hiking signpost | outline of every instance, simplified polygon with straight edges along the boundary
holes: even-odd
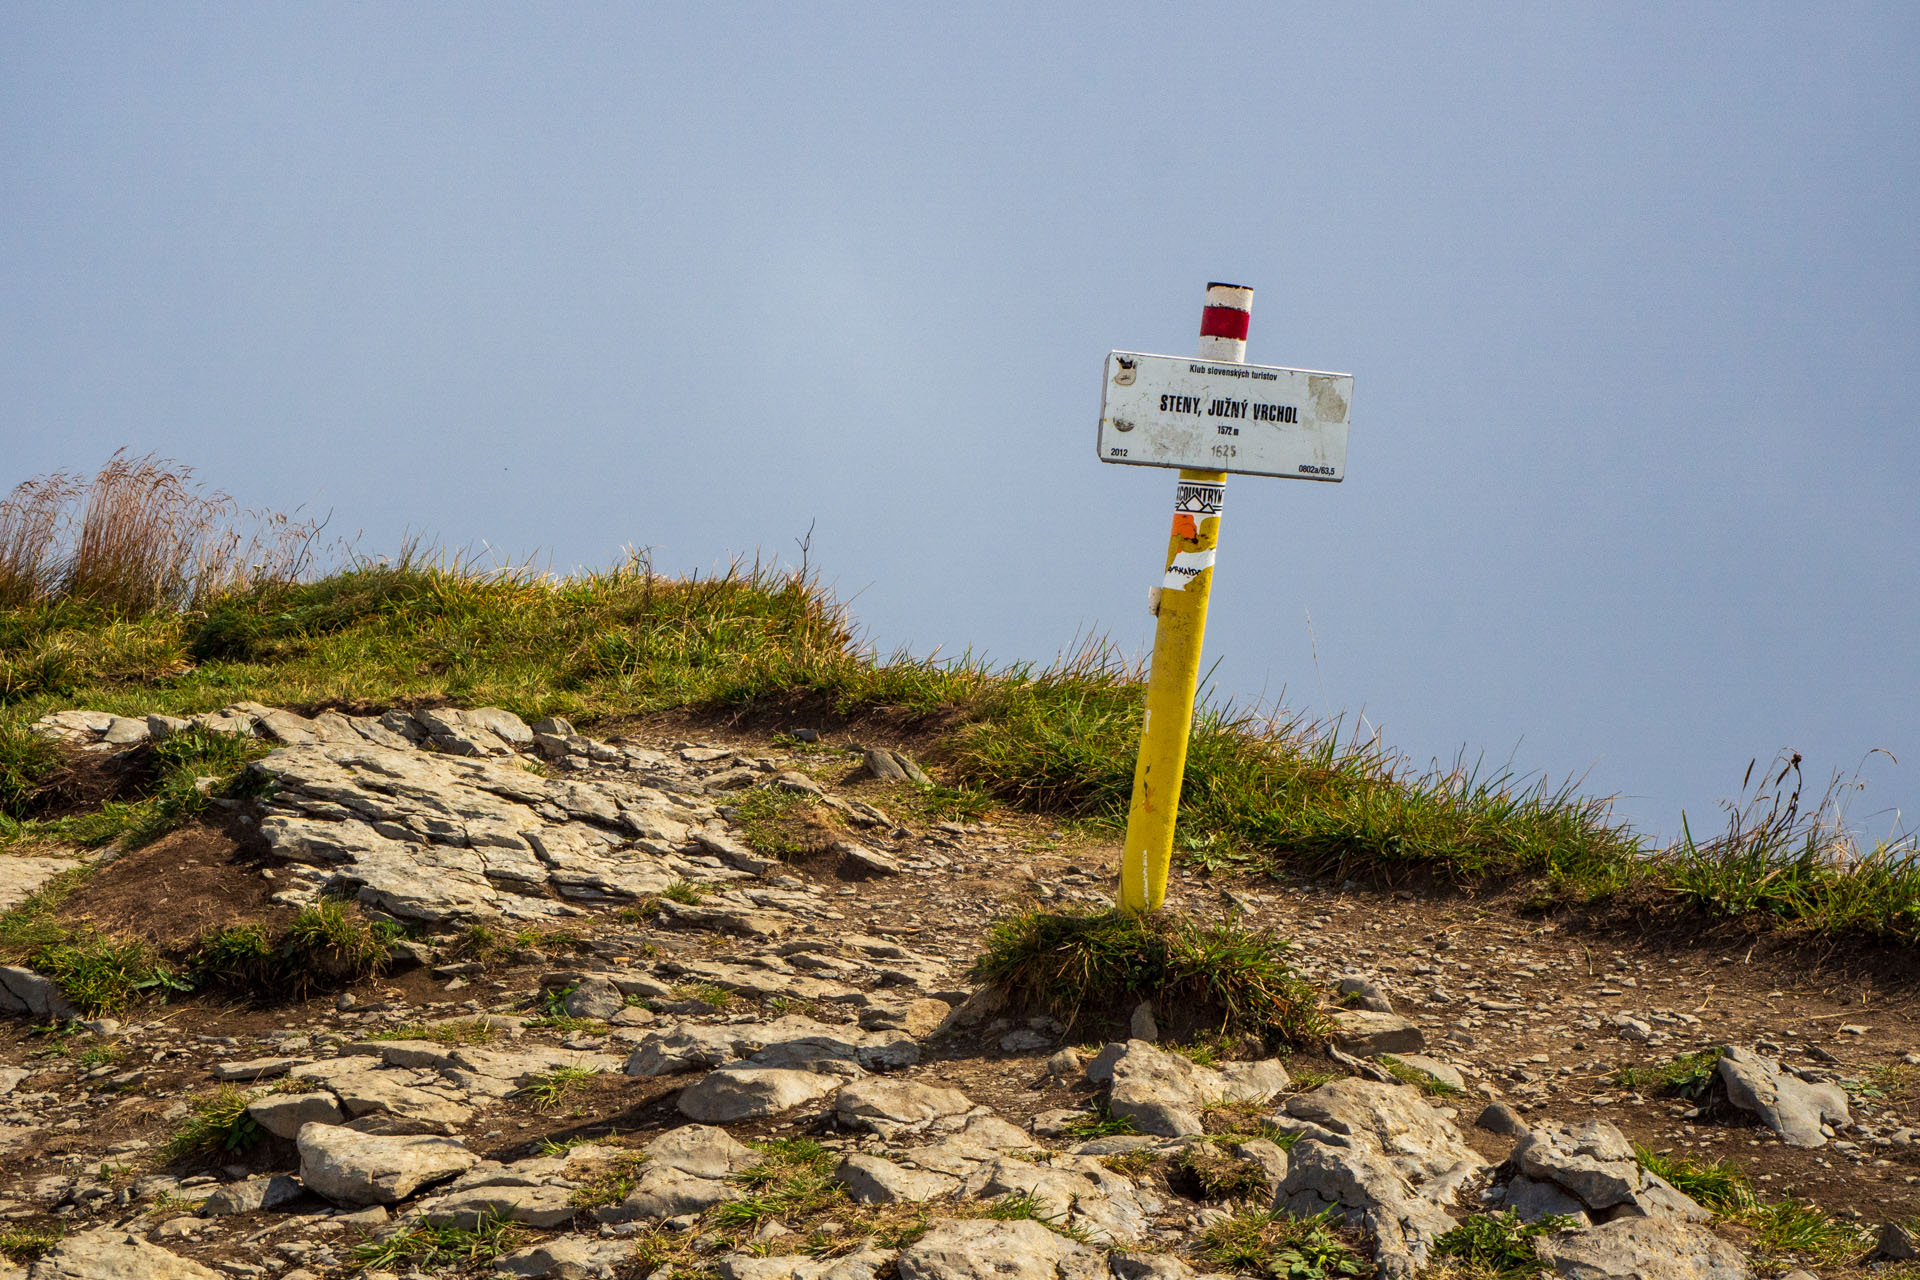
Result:
[[[1226,478],[1230,472],[1336,482],[1344,478],[1352,375],[1244,364],[1253,290],[1239,285],[1208,284],[1196,359],[1114,350],[1106,359],[1097,454],[1104,463],[1180,468],[1164,574],[1151,596],[1157,627],[1122,862],[1120,907],[1134,915],[1163,905],[1186,757]]]

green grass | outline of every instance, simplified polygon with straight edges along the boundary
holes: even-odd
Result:
[[[728,1180],[744,1190],[742,1197],[717,1205],[708,1213],[709,1224],[722,1230],[751,1232],[767,1221],[778,1219],[789,1224],[848,1203],[846,1188],[831,1177],[839,1156],[810,1138],[785,1138],[750,1143],[763,1157],[755,1165],[729,1176]]]
[[[54,743],[30,732],[21,725],[0,723],[0,816],[23,820],[30,816],[32,802],[44,791],[50,778],[65,764],[65,757]]]
[[[390,946],[399,931],[385,922],[368,920],[354,906],[335,900],[324,900],[299,912],[289,924],[275,931],[260,923],[224,927],[205,936],[195,948],[189,962],[197,982],[269,999],[298,999],[318,987],[329,988],[351,984],[385,972],[391,960]]]
[[[91,928],[68,926],[58,916],[67,899],[85,883],[91,871],[83,866],[51,878],[36,892],[0,917],[0,960],[33,968],[57,982],[70,1002],[89,1015],[116,1012],[144,995],[165,996],[188,986],[183,978],[142,943],[109,939]]]
[[[570,1204],[577,1208],[590,1209],[618,1204],[631,1194],[640,1173],[648,1158],[645,1153],[636,1151],[619,1156],[576,1186],[570,1197]],[[543,1154],[560,1154],[564,1152],[543,1148]]]
[[[707,892],[704,887],[683,879],[676,879],[660,892],[660,897],[684,905],[698,905]]]
[[[564,1067],[534,1075],[516,1091],[517,1095],[529,1099],[537,1109],[544,1111],[558,1107],[603,1073],[596,1069]]]
[[[993,810],[993,798],[976,787],[949,787],[937,783],[931,786],[916,786],[900,792],[890,806],[894,810],[904,812],[927,822],[951,821],[958,822],[978,822]]]
[[[1874,1241],[1874,1235],[1863,1227],[1834,1217],[1812,1203],[1791,1198],[1763,1203],[1744,1174],[1731,1161],[1698,1161],[1687,1157],[1663,1156],[1637,1144],[1634,1151],[1641,1166],[1661,1177],[1719,1217],[1741,1224],[1751,1231],[1751,1249],[1766,1258],[1834,1264],[1857,1263]]]
[[[1753,1229],[1752,1246],[1756,1253],[1784,1258],[1840,1265],[1859,1262],[1875,1242],[1875,1235],[1865,1228],[1833,1217],[1815,1205],[1790,1198],[1758,1207],[1742,1219]]]
[[[483,1016],[477,1018],[433,1024],[407,1024],[369,1036],[375,1041],[424,1040],[451,1046],[460,1045],[478,1046],[490,1043],[503,1035],[502,1029]]]
[[[1377,1058],[1381,1065],[1392,1075],[1403,1082],[1413,1085],[1429,1096],[1442,1098],[1461,1093],[1460,1089],[1425,1070],[1402,1061],[1390,1055],[1382,1054]]]
[[[968,1206],[970,1216],[999,1221],[1033,1221],[1064,1237],[1084,1243],[1091,1239],[1085,1230],[1069,1224],[1067,1211],[1054,1209],[1034,1191],[1017,1191]]]
[[[1195,1243],[1195,1252],[1211,1269],[1243,1271],[1270,1276],[1277,1280],[1332,1280],[1373,1275],[1373,1267],[1352,1246],[1330,1214],[1302,1220],[1271,1210],[1244,1208],[1202,1230]]]
[[[1109,1170],[1130,1178],[1138,1178],[1154,1167],[1161,1157],[1147,1148],[1101,1158],[1101,1164]]]
[[[1696,1101],[1704,1100],[1710,1092],[1720,1060],[1727,1055],[1723,1046],[1678,1056],[1657,1067],[1624,1067],[1615,1072],[1613,1079],[1620,1086],[1637,1090],[1654,1090]]]
[[[1312,1045],[1324,1041],[1328,1026],[1313,990],[1291,972],[1277,939],[1239,927],[1195,922],[1168,911],[1141,918],[1114,911],[1087,914],[1055,913],[1032,909],[1001,919],[990,928],[985,951],[971,973],[976,980],[1003,988],[1015,1009],[1042,1009],[1071,1025],[1084,1016],[1101,1026],[1116,1023],[1142,999],[1152,1000],[1156,1009],[1176,1011],[1198,1031],[1253,1034],[1270,1043]]]
[[[1522,1221],[1512,1212],[1493,1215],[1475,1214],[1462,1219],[1458,1226],[1442,1235],[1435,1243],[1433,1256],[1470,1267],[1472,1275],[1489,1280],[1525,1280],[1549,1274],[1550,1267],[1536,1256],[1534,1238],[1551,1234],[1573,1224],[1570,1218],[1549,1216],[1531,1224]]]
[[[1194,1198],[1205,1201],[1236,1201],[1252,1199],[1270,1193],[1271,1185],[1266,1169],[1259,1162],[1231,1156],[1212,1143],[1192,1143],[1183,1148],[1173,1159],[1171,1179],[1191,1192]]]
[[[748,844],[760,853],[786,861],[823,851],[839,828],[829,812],[814,796],[774,787],[755,787],[740,794],[734,802],[735,820]]]
[[[1131,1117],[1111,1115],[1105,1104],[1101,1103],[1096,1110],[1068,1121],[1059,1129],[1062,1138],[1078,1142],[1082,1142],[1110,1136],[1138,1134],[1139,1129]]]
[[[193,1100],[189,1105],[189,1113],[175,1128],[161,1148],[163,1158],[168,1164],[195,1157],[217,1156],[247,1150],[266,1138],[266,1131],[245,1112],[253,1095],[228,1084],[214,1093]]]
[[[422,1270],[451,1267],[476,1268],[517,1247],[529,1234],[524,1228],[488,1213],[471,1229],[452,1226],[433,1226],[423,1222],[379,1239],[356,1246],[351,1254],[355,1265],[361,1271],[389,1270],[407,1267]]]
[[[245,699],[306,710],[339,703],[500,705],[529,719],[556,713],[587,723],[669,709],[714,713],[794,705],[853,720],[870,713],[939,730],[923,751],[948,783],[928,804],[969,820],[996,802],[1117,832],[1128,806],[1143,697],[1141,673],[1095,647],[1046,668],[884,656],[861,647],[847,611],[810,577],[740,563],[713,577],[663,578],[640,557],[616,569],[560,577],[403,553],[392,563],[363,560],[313,582],[276,579],[134,618],[79,597],[50,597],[0,610],[0,723],[11,736],[44,710],[80,706],[124,714],[193,713]],[[1182,796],[1181,856],[1221,871],[1393,879],[1418,870],[1461,885],[1498,877],[1535,880],[1546,893],[1587,899],[1635,886],[1664,894],[1679,907],[1824,933],[1920,940],[1920,865],[1907,838],[1837,858],[1835,835],[1791,806],[1733,819],[1722,837],[1683,841],[1658,856],[1599,799],[1468,764],[1420,771],[1368,739],[1343,737],[1340,726],[1203,705],[1195,723]],[[56,838],[91,843],[158,828],[204,802],[164,786],[161,795],[53,826]],[[0,787],[37,787],[39,764],[22,756]],[[806,801],[750,798],[748,807]]]
[[[1750,1183],[1734,1164],[1728,1161],[1703,1162],[1684,1157],[1664,1156],[1636,1143],[1634,1147],[1636,1157],[1643,1168],[1660,1177],[1707,1209],[1721,1216],[1735,1216],[1759,1208],[1759,1202]]]
[[[33,1262],[52,1249],[64,1237],[64,1227],[57,1223],[43,1226],[13,1225],[0,1231],[0,1253],[15,1263],[23,1265]]]
[[[147,748],[153,779],[140,798],[130,801],[107,801],[95,810],[47,820],[10,816],[5,805],[0,805],[0,847],[27,839],[53,840],[91,848],[118,841],[128,850],[147,844],[207,811],[211,797],[233,794],[250,784],[241,769],[250,761],[266,754],[269,743],[214,733],[193,726]],[[0,745],[26,732],[19,725],[0,718]],[[16,809],[23,815],[47,775],[16,802]],[[7,785],[5,760],[0,759],[0,789]],[[202,789],[201,778],[213,778],[213,784]],[[0,699],[0,717],[5,714],[5,702]]]

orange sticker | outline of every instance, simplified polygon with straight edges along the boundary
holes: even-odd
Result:
[[[1189,539],[1197,539],[1196,519],[1193,515],[1185,513],[1176,513],[1173,518],[1172,531],[1174,536]]]

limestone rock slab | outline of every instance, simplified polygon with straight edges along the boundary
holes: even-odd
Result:
[[[404,1199],[420,1187],[453,1177],[476,1164],[479,1158],[456,1139],[428,1136],[388,1136],[365,1134],[340,1126],[309,1124],[299,1131],[300,1179],[308,1188],[341,1205],[392,1204]]]
[[[901,1251],[896,1263],[900,1280],[1102,1280],[1107,1271],[1105,1256],[1100,1250],[1061,1237],[1035,1221],[947,1220],[936,1223],[918,1242]]]
[[[1850,1124],[1851,1120],[1847,1097],[1838,1085],[1805,1081],[1783,1070],[1778,1063],[1750,1049],[1730,1046],[1715,1070],[1732,1106],[1755,1115],[1789,1145],[1817,1149],[1828,1142],[1821,1126]]]
[[[1586,1230],[1562,1232],[1541,1239],[1538,1244],[1539,1255],[1552,1266],[1553,1274],[1566,1280],[1749,1280],[1751,1272],[1742,1253],[1701,1226],[1674,1220],[1623,1217]]]
[[[35,1262],[28,1273],[30,1280],[225,1280],[222,1274],[119,1229],[104,1228],[68,1237]]]

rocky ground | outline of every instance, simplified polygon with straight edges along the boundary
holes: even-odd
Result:
[[[87,1021],[31,971],[0,969],[0,1170],[2,1277],[450,1275],[720,1277],[724,1280],[1013,1280],[1231,1272],[1333,1276],[1342,1245],[1387,1277],[1450,1274],[1435,1245],[1474,1214],[1566,1215],[1526,1245],[1562,1276],[1888,1273],[1920,1208],[1920,1004],[1900,960],[1530,912],[1505,899],[1177,876],[1176,904],[1292,939],[1297,967],[1340,1009],[1334,1048],[1240,1061],[1159,1043],[1154,1009],[1136,1009],[1128,1039],[1005,1010],[966,979],[989,921],[1019,906],[1097,907],[1111,901],[1115,849],[1100,838],[1005,813],[973,818],[896,750],[653,724],[596,738],[490,711],[301,716],[243,703],[206,722],[277,743],[221,814],[102,865],[62,911],[165,947],[222,924],[272,919],[343,894],[408,928],[391,973],[340,992],[258,1006],[196,995]],[[1795,1198],[1819,1209],[1827,1244],[1794,1252],[1750,1214],[1712,1213],[1643,1167],[1632,1144],[1658,1156],[1738,1162],[1764,1202]],[[103,763],[185,723],[67,712],[41,726]],[[84,855],[40,846],[1,859],[6,906]],[[1331,1211],[1319,1233],[1271,1227],[1265,1209],[1296,1220]],[[765,814],[800,835],[771,857]],[[1734,1052],[1687,1075],[1685,1055],[1725,1046]],[[1248,1230],[1281,1243],[1260,1253],[1230,1247]]]

